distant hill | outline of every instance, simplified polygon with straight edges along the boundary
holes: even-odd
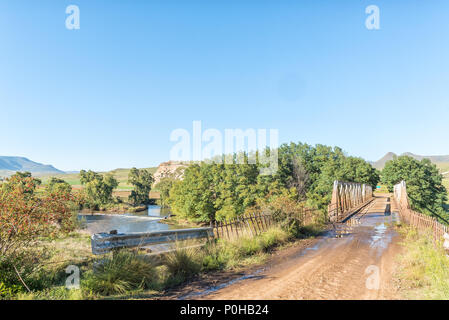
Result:
[[[423,159],[427,159],[431,160],[431,162],[435,163],[439,163],[448,162],[449,164],[449,155],[437,156],[424,156],[418,155],[408,152],[405,153],[401,155],[408,156],[409,156],[421,161]]]
[[[375,162],[373,162],[371,163],[374,168],[381,170],[385,166],[386,162],[387,162],[396,158],[397,156],[396,154],[392,152],[388,152],[387,154],[380,159]]]
[[[420,161],[424,159],[428,159],[439,167],[442,171],[446,170],[447,172],[446,168],[449,168],[449,155],[435,156],[426,156],[418,155],[408,152],[401,154],[401,156],[409,156],[419,161]],[[375,168],[381,170],[385,166],[386,162],[387,162],[394,159],[394,158],[398,157],[395,153],[391,152],[389,152],[383,157],[375,162],[370,163],[375,167]]]
[[[64,172],[55,168],[51,165],[46,165],[32,161],[26,158],[22,157],[4,156],[0,156],[0,176],[6,177],[11,175],[18,171],[26,171],[30,172],[34,175],[47,174],[63,174]]]

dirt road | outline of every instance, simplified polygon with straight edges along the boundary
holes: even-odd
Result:
[[[287,259],[270,267],[256,271],[228,284],[222,284],[215,288],[209,288],[203,292],[198,292],[193,296],[184,298],[232,300],[237,299],[394,299],[399,298],[391,277],[395,267],[395,258],[400,249],[398,242],[399,238],[392,225],[397,219],[396,214],[390,214],[386,212],[389,204],[387,195],[377,197],[368,207],[364,209],[351,220],[347,233],[337,238],[334,231],[329,232],[315,242],[314,246],[296,251]]]

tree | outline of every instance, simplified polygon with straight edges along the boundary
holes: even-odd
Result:
[[[403,180],[407,183],[407,191],[411,207],[416,210],[429,215],[445,215],[443,207],[447,199],[447,189],[442,185],[443,177],[439,172],[436,165],[432,164],[430,160],[426,159],[420,161],[408,156],[401,156],[396,159],[387,162],[382,172],[382,176],[381,180],[388,188],[392,193],[394,185]]]
[[[214,221],[216,209],[214,207],[214,203],[216,196],[214,189],[213,181],[211,171],[211,165],[201,164],[202,165],[194,164],[186,169],[184,173],[184,180],[175,182],[170,192],[169,204],[174,213],[196,222],[205,222]]]
[[[291,177],[289,185],[295,189],[297,193],[298,199],[300,199],[304,200],[306,196],[307,189],[307,185],[309,180],[309,175],[305,166],[301,160],[301,159],[295,157],[293,160],[292,167],[292,177]]]
[[[84,191],[86,198],[87,204],[92,208],[107,204],[112,202],[112,194],[114,189],[118,186],[118,182],[112,174],[102,175],[90,170],[86,172],[85,170],[80,170],[80,180],[84,187]]]
[[[278,171],[273,175],[263,176],[259,174],[262,164],[250,164],[246,153],[231,155],[234,160],[234,164],[202,163],[190,166],[184,171],[184,180],[174,183],[169,192],[169,202],[174,213],[192,220],[200,222],[218,221],[238,216],[242,214],[261,200],[269,202],[275,198],[294,195],[296,203],[306,201],[308,206],[319,208],[324,214],[330,201],[334,180],[338,180],[365,183],[375,187],[379,180],[379,174],[370,164],[361,158],[349,157],[344,154],[341,148],[322,145],[312,146],[300,143],[283,144],[278,150]],[[236,159],[244,159],[243,163],[237,163]]]
[[[159,182],[155,185],[155,189],[160,192],[160,199],[161,207],[168,207],[169,205],[170,190],[171,190],[176,182],[180,180],[184,172],[185,168],[181,167],[176,169],[176,170],[172,172],[168,170],[162,173]]]
[[[286,188],[294,187],[298,195],[298,200],[307,200],[308,206],[320,208],[324,213],[330,201],[332,190],[334,180],[339,180],[353,182],[365,183],[375,187],[379,180],[379,174],[370,164],[361,158],[349,157],[344,154],[341,148],[337,147],[331,147],[319,144],[315,146],[299,143],[291,143],[289,144],[283,144],[279,149],[279,170],[275,177],[279,184]]]
[[[128,182],[134,186],[134,191],[133,189],[129,197],[129,201],[135,205],[145,204],[145,205],[150,203],[149,194],[151,190],[152,185],[154,181],[153,175],[146,169],[140,169],[132,168],[129,173],[128,178]]]
[[[259,195],[258,182],[259,168],[254,164],[248,164],[247,161],[243,164],[228,164],[204,163],[192,165],[185,169],[183,180],[175,182],[170,192],[169,204],[174,213],[197,222],[211,222],[235,217],[241,215],[249,207],[255,204],[255,201]]]
[[[47,191],[50,192],[62,192],[69,193],[73,190],[72,189],[71,185],[62,179],[53,177],[51,177],[48,183],[47,187]]]

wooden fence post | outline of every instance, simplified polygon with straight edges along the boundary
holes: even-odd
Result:
[[[265,222],[263,218],[262,217],[261,213],[259,211],[258,216],[259,214],[259,218],[264,229],[264,231],[267,231],[267,227]]]
[[[250,213],[251,221],[253,222],[253,226],[256,232],[256,234],[260,234],[261,233],[260,230],[259,226],[257,222],[257,218],[256,220],[254,213]]]
[[[230,224],[231,234],[233,238],[234,236],[233,223],[233,219],[230,219]]]
[[[217,221],[214,222],[217,235],[217,238],[220,239],[219,231],[218,228]]]
[[[226,219],[224,219],[226,231],[228,240],[230,239],[230,236],[228,228],[228,223]]]
[[[248,228],[251,233],[251,234],[254,238],[254,235],[253,230],[252,230],[248,221],[249,220],[247,216],[246,218],[244,215],[244,221],[246,221],[246,224]]]

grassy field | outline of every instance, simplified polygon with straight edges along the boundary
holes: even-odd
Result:
[[[105,174],[109,173],[113,174],[118,181],[119,185],[116,190],[121,190],[125,191],[128,190],[132,190],[132,186],[129,184],[127,182],[130,169],[117,169],[107,172],[101,172]],[[77,188],[81,187],[80,177],[78,173],[74,173],[70,174],[48,175],[39,177],[45,185],[51,177],[56,177],[64,180],[69,183],[72,187]],[[158,167],[150,167],[152,168],[147,168],[150,172],[154,174]]]
[[[404,239],[402,245],[405,247],[404,254],[400,256],[398,271],[396,277],[399,283],[399,287],[404,298],[413,299],[430,299],[445,300],[449,299],[449,260],[446,256],[446,253],[441,244],[434,245],[431,232],[427,233],[418,234],[416,230],[405,226],[400,229]]]
[[[447,178],[443,180],[443,183],[445,187],[449,190],[449,178]]]
[[[441,162],[443,163],[435,163],[437,167],[442,171],[440,172],[448,172],[449,170],[449,163],[445,162]]]

